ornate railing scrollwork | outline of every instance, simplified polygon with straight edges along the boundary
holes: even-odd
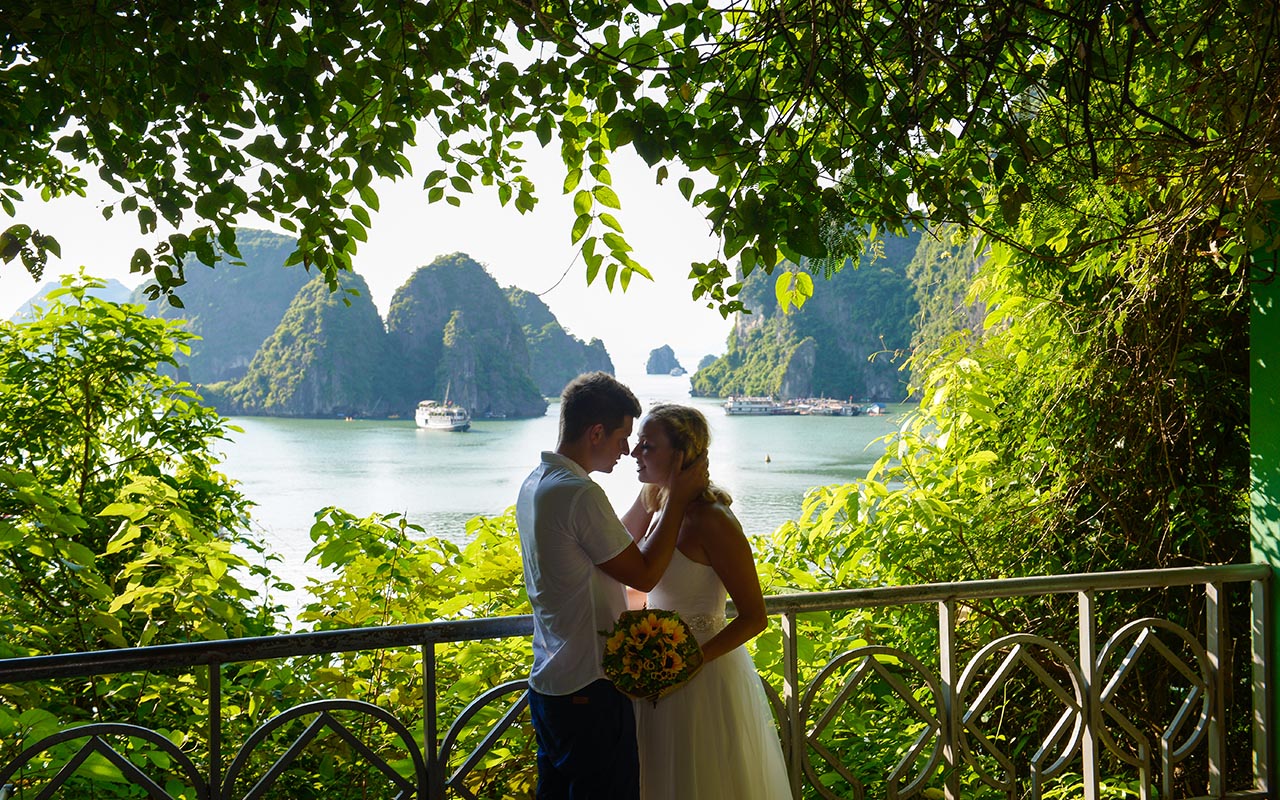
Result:
[[[295,706],[273,717],[252,733],[239,750],[228,769],[221,794],[223,798],[239,798],[253,800],[267,796],[281,777],[306,749],[326,730],[334,734],[380,774],[394,791],[380,795],[397,800],[411,800],[420,786],[427,784],[426,764],[421,750],[408,728],[389,712],[373,704],[355,700],[321,700]],[[336,712],[346,712],[378,722],[392,732],[413,765],[413,778],[407,778],[391,765],[388,760],[336,716]],[[236,791],[236,785],[251,762],[251,757],[272,734],[282,730],[292,722],[315,716],[291,742],[280,757],[242,794]]]
[[[179,747],[162,734],[144,727],[125,723],[94,723],[73,727],[45,737],[26,748],[0,770],[0,786],[4,786],[19,777],[19,773],[39,756],[67,743],[85,740],[40,789],[37,798],[50,798],[68,788],[78,771],[94,755],[100,756],[120,771],[126,780],[141,788],[156,800],[172,800],[172,795],[156,778],[110,744],[108,740],[138,740],[157,748],[168,756],[171,767],[168,771],[181,777],[183,786],[192,788],[198,798],[209,798],[209,786],[204,773]]]
[[[924,726],[886,780],[890,798],[910,796],[919,790],[936,768],[941,758],[940,738],[942,710],[937,704],[941,694],[937,677],[912,654],[895,648],[880,646],[864,646],[848,651],[827,662],[806,688],[800,707],[801,718],[809,722],[805,742],[809,752],[819,757],[848,784],[855,798],[865,798],[865,786],[822,742],[822,735],[861,688],[874,679],[881,681]],[[810,783],[822,797],[835,800],[839,797],[826,787],[809,759],[805,759],[804,768]],[[934,708],[928,708],[917,699],[914,688],[909,682],[912,673],[928,688],[935,701]],[[840,684],[834,695],[819,708],[823,690],[839,678]],[[926,748],[930,753],[922,765],[916,765]],[[915,775],[901,785],[912,771]]]
[[[477,745],[446,779],[446,786],[468,800],[476,800],[476,796],[466,787],[466,778],[484,756],[503,735],[512,728],[516,721],[528,708],[528,686],[526,681],[518,680],[505,683],[487,691],[471,702],[451,725],[441,744],[440,751],[440,763],[446,765],[451,762],[451,756],[458,743],[463,729],[475,716],[494,702],[511,694],[518,694],[517,698],[488,730]]]
[[[1099,737],[1109,752],[1138,769],[1144,785],[1151,782],[1154,752],[1160,752],[1162,797],[1172,793],[1172,771],[1207,737],[1210,720],[1209,661],[1205,649],[1185,628],[1159,618],[1143,618],[1127,623],[1115,632],[1101,650],[1098,657],[1098,675],[1107,676],[1107,668],[1114,659],[1119,661],[1101,690],[1100,703],[1101,712],[1132,740],[1133,751],[1123,747],[1105,723],[1098,728]],[[1159,747],[1153,748],[1148,735],[1116,706],[1125,686],[1138,680],[1141,660],[1144,655],[1154,656],[1175,669],[1167,674],[1183,676],[1187,682],[1184,696],[1172,718],[1160,732]],[[1180,744],[1176,744],[1187,724],[1194,720],[1194,725]],[[1193,665],[1175,651],[1176,647],[1190,653]],[[1159,637],[1162,632],[1175,640],[1173,648]]]
[[[1014,759],[1007,749],[999,747],[982,723],[987,712],[1002,689],[1023,669],[1063,707],[1056,722],[1042,741],[1038,742],[1029,762],[1032,796],[1039,797],[1045,779],[1057,776],[1078,753],[1083,726],[1084,704],[1083,678],[1072,657],[1059,644],[1031,634],[1011,634],[991,642],[979,650],[966,667],[960,681],[958,704],[961,709],[958,740],[966,762],[987,785],[1008,793],[1016,791],[1018,770]],[[1002,777],[984,767],[983,760],[973,746],[973,741],[1003,769]],[[1065,686],[1054,676],[1053,671],[1069,677],[1070,687]],[[973,701],[965,703],[972,693]],[[1046,664],[1046,656],[1053,660]]]

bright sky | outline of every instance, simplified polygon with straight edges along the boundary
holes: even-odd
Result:
[[[653,282],[635,277],[626,293],[607,291],[602,275],[588,288],[583,265],[569,239],[574,216],[570,197],[561,194],[564,172],[556,150],[525,146],[526,172],[538,187],[539,201],[533,213],[521,215],[511,207],[501,207],[492,188],[477,186],[477,194],[463,196],[462,208],[428,203],[420,183],[431,168],[435,143],[427,143],[414,155],[415,175],[398,183],[377,184],[382,206],[355,258],[355,270],[367,280],[373,299],[384,317],[392,296],[414,270],[442,254],[462,251],[486,266],[498,283],[539,293],[566,330],[583,339],[601,338],[620,373],[640,371],[651,349],[670,344],[683,366],[692,372],[703,355],[723,353],[731,325],[717,311],[691,299],[692,282],[687,278],[689,263],[714,258],[719,247],[702,218],[677,191],[677,175],[658,187],[648,166],[632,153],[617,154],[609,167],[624,208],[615,214],[623,225],[637,261],[653,273]],[[118,215],[111,221],[102,220],[100,209],[110,190],[101,187],[89,197],[27,202],[19,208],[18,220],[59,239],[64,258],[51,261],[44,277],[47,282],[84,265],[88,274],[136,286],[141,278],[128,272],[129,257],[137,246],[147,246],[132,215]],[[17,260],[0,266],[0,319],[6,319],[40,288]],[[245,227],[269,227],[246,221]]]

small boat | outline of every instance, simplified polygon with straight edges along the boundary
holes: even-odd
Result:
[[[454,431],[468,431],[471,426],[471,418],[469,412],[463,407],[448,403],[442,404],[433,400],[424,400],[418,404],[415,414],[415,421],[418,427],[431,430]]]
[[[670,370],[669,375],[677,377],[682,376],[686,374],[686,370],[680,366],[676,366]]]

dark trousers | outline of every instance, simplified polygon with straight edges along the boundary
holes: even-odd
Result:
[[[631,700],[616,689],[609,681],[601,679],[571,695],[561,696],[544,695],[529,689],[529,704],[538,747],[537,800],[639,800],[639,771],[634,712]]]

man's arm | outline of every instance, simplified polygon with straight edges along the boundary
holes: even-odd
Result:
[[[632,544],[616,556],[598,565],[608,575],[623,584],[645,592],[650,591],[664,574],[672,557],[686,509],[690,503],[704,491],[709,481],[706,455],[674,473],[668,485],[667,500],[659,511],[656,524],[649,535],[636,544]]]
[[[642,499],[642,494],[638,494],[631,508],[622,516],[621,520],[636,543],[642,542],[654,513],[647,510]],[[641,609],[647,604],[647,593],[630,586],[626,586],[629,609]]]

